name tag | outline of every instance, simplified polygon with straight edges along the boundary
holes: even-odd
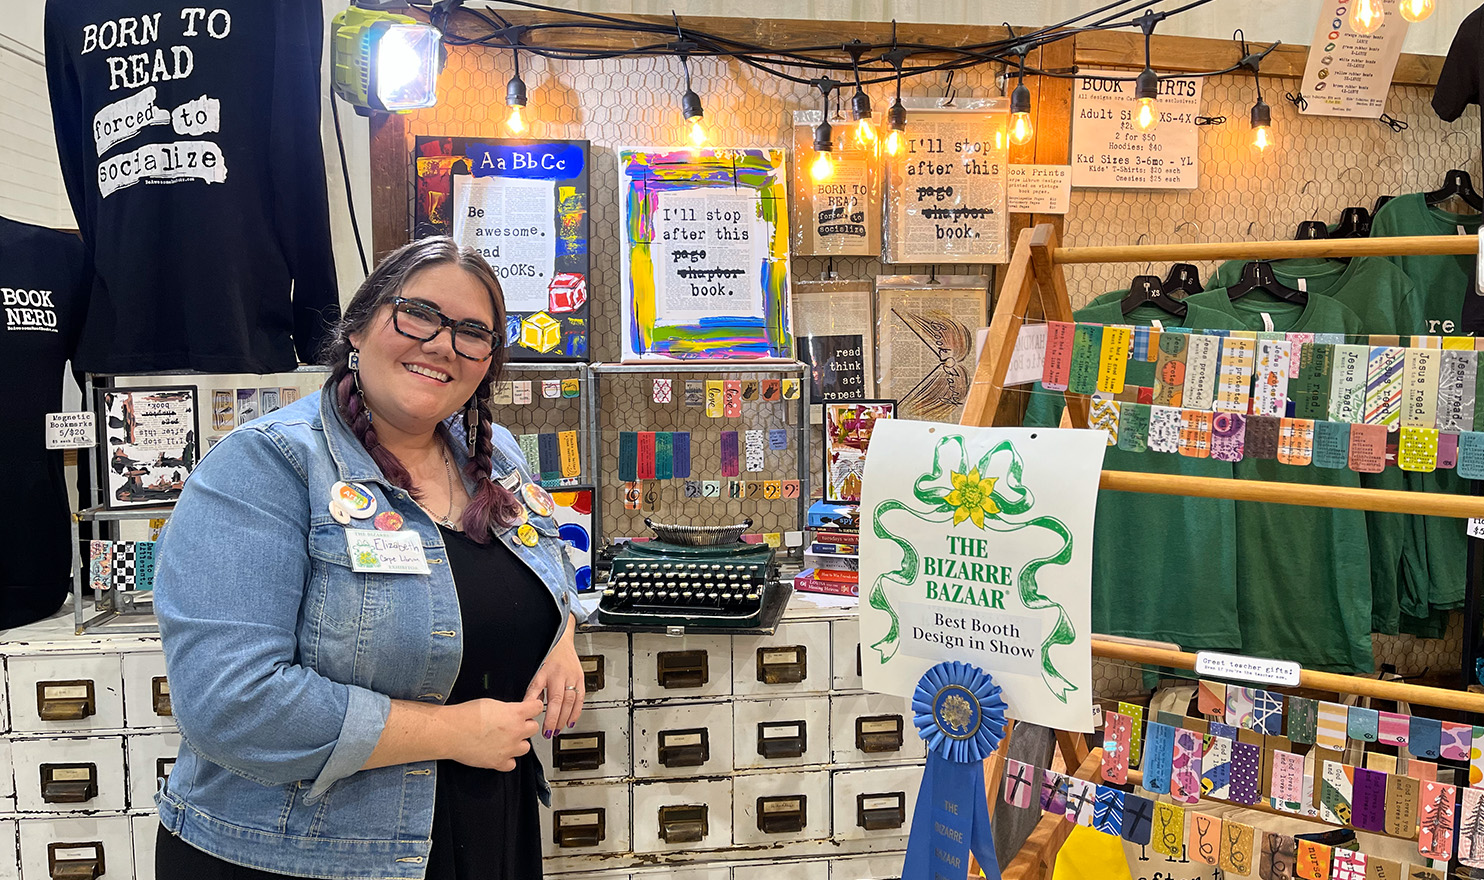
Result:
[[[397,531],[393,532],[374,530],[346,529],[348,549],[352,569],[357,572],[372,573],[428,574],[430,571],[419,535],[412,531]]]

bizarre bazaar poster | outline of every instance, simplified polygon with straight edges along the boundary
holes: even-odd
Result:
[[[499,278],[507,310],[506,333],[512,362],[588,360],[589,346],[589,145],[588,141],[418,137],[415,146],[417,189],[413,221],[414,236],[447,235],[482,254]]]
[[[1093,517],[1106,440],[1103,431],[972,427],[892,419],[876,423],[868,453],[860,510],[861,656],[865,688],[911,698],[923,673],[941,661],[955,660],[981,667],[1002,687],[1012,718],[1064,730],[1092,731],[1090,600]]]

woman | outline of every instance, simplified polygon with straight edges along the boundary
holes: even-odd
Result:
[[[333,372],[323,391],[236,429],[215,446],[192,474],[160,541],[155,593],[177,720],[185,743],[157,800],[162,824],[157,843],[158,880],[299,876],[330,878],[540,878],[538,799],[550,800],[528,737],[572,726],[582,709],[583,677],[572,639],[581,611],[548,494],[529,479],[513,436],[492,421],[487,398],[503,360],[504,307],[499,283],[481,257],[443,237],[417,241],[388,256],[357,291],[326,350]],[[461,412],[465,432],[450,432],[443,422]],[[470,450],[453,433],[476,438]]]

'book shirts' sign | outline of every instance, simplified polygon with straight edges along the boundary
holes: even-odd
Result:
[[[1156,105],[1161,119],[1151,131],[1141,131],[1135,123],[1137,106],[1133,71],[1080,71],[1074,94],[1072,145],[1072,184],[1079,187],[1194,189],[1198,185],[1197,132],[1195,121],[1200,112],[1201,82],[1199,78],[1160,79]]]

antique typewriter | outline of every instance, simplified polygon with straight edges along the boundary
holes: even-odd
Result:
[[[764,606],[778,576],[778,566],[771,546],[741,542],[740,535],[753,524],[750,520],[727,526],[696,526],[663,524],[645,520],[658,539],[646,542],[630,542],[613,562],[610,578],[601,596],[597,613],[599,623],[647,626],[689,626],[727,628],[754,628],[761,624]]]

